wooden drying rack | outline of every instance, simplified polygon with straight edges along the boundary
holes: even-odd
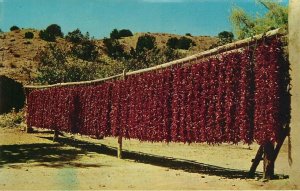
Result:
[[[287,31],[282,28],[269,31],[263,34],[256,35],[252,37],[241,40],[221,46],[190,56],[180,59],[155,66],[135,71],[130,71],[126,73],[124,69],[123,73],[108,77],[89,81],[71,82],[65,83],[61,83],[50,85],[25,85],[24,88],[26,92],[36,89],[43,89],[47,88],[68,86],[85,85],[92,85],[102,83],[106,81],[117,79],[121,79],[125,80],[126,76],[134,75],[152,71],[167,68],[176,65],[181,65],[187,63],[192,63],[192,62],[206,58],[226,52],[239,50],[241,48],[248,47],[255,44],[259,41],[266,37],[270,37],[275,36],[281,37],[286,35]],[[263,177],[267,179],[272,179],[274,176],[274,165],[279,152],[282,145],[285,139],[289,135],[290,127],[284,128],[280,138],[276,146],[272,143],[268,142],[260,146],[254,159],[252,159],[252,163],[251,167],[249,171],[249,177],[254,177],[257,168],[261,160],[263,160],[263,171],[264,169]],[[118,158],[122,159],[122,136],[118,136]],[[54,131],[54,140],[58,137],[59,133],[58,131]],[[32,132],[32,127],[27,127],[27,132]]]

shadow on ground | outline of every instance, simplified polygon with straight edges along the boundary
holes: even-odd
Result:
[[[134,161],[157,166],[169,168],[170,169],[181,170],[192,173],[198,173],[218,176],[226,178],[234,179],[239,178],[244,179],[248,178],[248,171],[234,169],[221,167],[197,162],[192,160],[180,159],[171,157],[159,156],[146,153],[124,150],[123,151],[123,159],[132,160]],[[117,148],[101,144],[96,144],[85,141],[64,137],[58,137],[57,142],[81,149],[90,152],[96,152],[96,153],[108,155],[116,157],[117,155]],[[256,172],[255,177],[262,178],[262,173]],[[277,175],[280,179],[288,177],[281,175]],[[47,139],[51,141],[51,137],[39,137]]]
[[[5,165],[9,165],[17,168],[17,163],[31,163],[36,166],[41,166],[59,168],[67,166],[82,167],[82,168],[89,167],[99,167],[102,165],[94,164],[88,164],[77,162],[79,158],[86,154],[86,152],[82,150],[78,149],[69,149],[63,148],[62,144],[48,144],[44,143],[42,144],[36,143],[38,144],[4,145],[0,145],[0,167],[3,167]]]

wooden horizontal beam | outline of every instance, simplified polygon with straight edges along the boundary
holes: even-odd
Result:
[[[115,79],[123,76],[123,74],[118,74],[116,75],[104,78],[92,80],[90,81],[85,81],[73,82],[61,83],[49,85],[25,85],[24,88],[27,89],[42,89],[54,87],[71,86],[78,85],[82,85],[95,84],[103,82],[109,80]]]
[[[286,30],[282,28],[277,29],[273,30],[267,32],[263,34],[261,34],[231,43],[211,49],[197,54],[173,61],[169,62],[159,65],[143,69],[135,71],[128,72],[127,71],[126,76],[138,74],[170,67],[170,66],[182,64],[191,62],[192,61],[205,58],[222,53],[242,48],[251,45],[264,38],[264,37],[279,36],[283,36],[287,34]],[[105,78],[88,81],[73,82],[53,84],[54,85],[38,85],[40,86],[28,85],[24,86],[25,89],[41,89],[46,88],[66,86],[81,85],[87,85],[96,83],[100,83],[105,81],[119,78],[123,76],[123,74],[118,74],[113,76]]]

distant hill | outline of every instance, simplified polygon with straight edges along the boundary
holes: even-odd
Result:
[[[47,44],[49,43],[39,38],[39,31],[34,29],[23,29],[20,30],[2,33],[0,35],[0,75],[5,75],[23,83],[27,83],[31,77],[35,75],[37,70],[37,62],[35,58],[38,52],[44,48]],[[192,39],[197,45],[188,50],[181,50],[189,55],[209,49],[209,47],[217,42],[218,38],[214,37],[204,36],[185,36]],[[158,47],[161,48],[165,46],[169,38],[174,37],[180,38],[181,35],[161,33],[147,33],[151,35],[156,37],[156,42]],[[137,44],[138,37],[146,33],[135,33],[133,36],[120,39],[120,43],[124,46],[125,50],[129,51],[131,47],[135,48],[136,42]],[[58,38],[56,43],[60,46],[64,46],[67,47],[71,46],[71,43],[62,38]],[[98,47],[100,52],[103,54],[103,39],[96,39],[96,44]],[[26,32],[30,31],[34,33],[34,39],[25,39],[24,37]]]

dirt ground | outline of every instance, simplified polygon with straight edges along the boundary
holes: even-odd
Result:
[[[168,190],[187,189],[260,189],[299,189],[289,181],[287,172],[288,166],[287,147],[285,143],[276,161],[275,172],[279,178],[268,182],[261,177],[262,163],[258,169],[258,173],[254,179],[247,179],[246,175],[251,165],[251,160],[255,155],[259,145],[248,146],[243,144],[235,145],[224,144],[215,146],[205,144],[157,143],[140,142],[136,140],[123,140],[124,159],[118,159],[116,150],[117,142],[116,138],[106,138],[102,140],[96,140],[88,137],[68,135],[62,136],[56,142],[52,142],[53,132],[38,129],[33,134],[27,134],[19,128],[0,128],[0,190],[51,190],[69,190],[73,189],[80,190],[97,189],[95,190],[114,189],[130,190],[143,189]]]

